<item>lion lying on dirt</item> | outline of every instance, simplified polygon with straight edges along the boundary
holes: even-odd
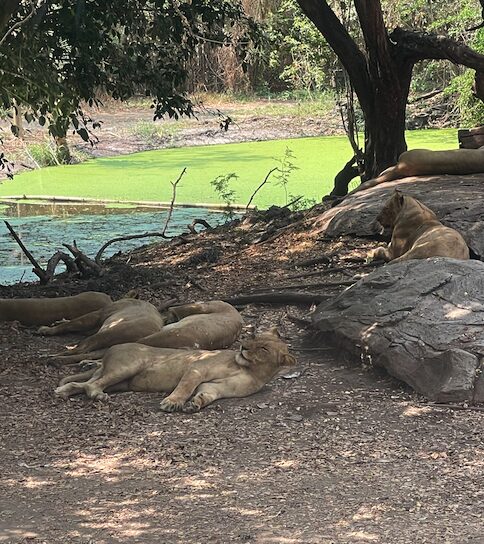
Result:
[[[484,173],[484,148],[477,149],[459,149],[435,151],[426,149],[416,149],[404,152],[399,157],[397,164],[386,169],[378,177],[369,180],[363,183],[353,190],[348,195],[373,187],[382,183],[410,176],[418,176],[444,174],[451,174],[460,175],[478,173]]]
[[[238,311],[231,305],[221,301],[202,302],[172,307],[162,314],[150,303],[134,299],[122,299],[104,308],[72,320],[63,322],[50,327],[40,327],[40,334],[53,335],[71,332],[98,331],[82,340],[75,348],[56,354],[64,363],[74,363],[84,359],[101,357],[106,349],[111,346],[131,342],[136,342],[156,347],[213,349],[225,348],[233,344],[240,334],[243,324],[242,318]]]
[[[176,411],[195,412],[221,398],[244,397],[257,392],[278,373],[281,367],[295,364],[295,358],[289,354],[287,346],[280,338],[275,329],[242,342],[240,351],[225,350],[217,351],[185,350],[162,348],[155,348],[134,343],[113,346],[106,351],[99,368],[64,378],[54,393],[64,398],[84,392],[92,400],[104,400],[109,396],[104,391],[166,392],[170,394],[162,401],[160,406],[163,411],[172,412]]]
[[[433,211],[411,196],[403,194],[396,189],[386,203],[376,219],[381,225],[392,229],[392,236],[391,241],[386,248],[378,247],[369,255],[372,260],[381,259],[385,261],[398,262],[413,259],[420,259],[438,256],[459,259],[469,259],[469,249],[463,237],[455,230],[440,223]]]
[[[26,325],[47,325],[63,319],[73,319],[77,317],[103,308],[113,303],[108,295],[98,292],[86,292],[78,295],[65,297],[49,298],[7,299],[0,299],[0,321],[18,321]]]

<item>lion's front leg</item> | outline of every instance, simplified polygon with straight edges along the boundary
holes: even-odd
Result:
[[[185,372],[185,373],[176,387],[171,394],[164,399],[160,404],[161,411],[170,412],[181,411],[182,408],[200,384],[204,382],[205,376],[203,372],[195,368],[191,368]]]
[[[222,391],[219,384],[202,384],[192,399],[183,406],[182,411],[186,413],[193,413],[198,411],[219,399],[225,396]]]

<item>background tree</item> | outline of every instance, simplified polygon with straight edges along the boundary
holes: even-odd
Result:
[[[99,96],[105,95],[124,100],[141,93],[152,98],[154,119],[167,115],[174,117],[193,114],[192,104],[184,91],[187,74],[186,66],[197,45],[207,40],[219,44],[228,44],[231,39],[231,25],[235,22],[248,34],[253,27],[250,20],[244,16],[238,3],[227,0],[192,0],[188,1],[142,0],[62,0],[58,1],[36,0],[5,0],[0,20],[0,105],[9,112],[15,102],[23,110],[26,121],[38,120],[56,140],[62,141],[70,127],[87,141],[95,122],[83,113],[83,103],[96,104]],[[19,129],[12,123],[12,130],[15,134]]]
[[[361,44],[353,37],[326,0],[297,0],[299,5],[325,38],[338,57],[347,72],[363,113],[365,125],[365,179],[373,177],[390,165],[395,164],[400,153],[406,149],[405,133],[405,114],[410,85],[415,64],[426,59],[446,59],[484,73],[484,57],[458,40],[440,35],[397,27],[389,33],[385,23],[381,0],[353,0],[361,38]],[[476,16],[481,12],[476,10]]]

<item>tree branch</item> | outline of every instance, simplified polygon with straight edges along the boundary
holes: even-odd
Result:
[[[167,216],[164,227],[162,231],[162,234],[164,237],[172,215],[174,206],[176,198],[176,192],[177,186],[180,181],[185,173],[187,168],[185,167],[184,167],[178,178],[173,182],[170,182],[172,186],[172,198]]]
[[[454,63],[463,65],[473,69],[479,72],[484,72],[484,56],[471,49],[463,43],[444,36],[415,31],[410,31],[397,27],[389,36],[391,41],[395,43],[401,53],[404,53],[415,61],[431,59],[449,60]]]
[[[333,50],[348,73],[357,95],[361,103],[367,101],[366,92],[370,85],[369,76],[365,57],[339,19],[326,1],[318,0],[297,0],[298,4],[306,15],[314,24],[323,35]]]

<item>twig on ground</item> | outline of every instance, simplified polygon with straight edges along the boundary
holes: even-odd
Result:
[[[187,168],[185,166],[182,171],[178,177],[174,182],[170,182],[172,186],[172,198],[165,223],[164,227],[162,231],[162,235],[165,235],[167,229],[172,215],[175,202],[176,198],[176,192],[177,186],[180,181],[185,173]]]
[[[44,284],[48,283],[49,280],[45,272],[37,261],[23,243],[9,222],[5,220],[4,222],[12,236],[20,247],[23,252],[34,267],[33,271],[39,278],[41,283]]]
[[[434,403],[425,403],[424,405],[432,408],[445,409],[457,410],[464,411],[471,411],[484,412],[484,406],[467,406],[456,404]]]
[[[331,262],[331,258],[336,254],[332,253],[328,255],[325,255],[315,258],[305,260],[294,263],[293,267],[306,267],[318,264],[327,264]]]
[[[377,265],[372,262],[370,263],[363,263],[360,265],[354,266],[350,266],[332,267],[320,270],[304,273],[287,276],[288,279],[292,279],[308,277],[314,276],[334,273],[341,272],[345,272],[353,270],[358,270],[361,268],[371,267],[375,267]]]

